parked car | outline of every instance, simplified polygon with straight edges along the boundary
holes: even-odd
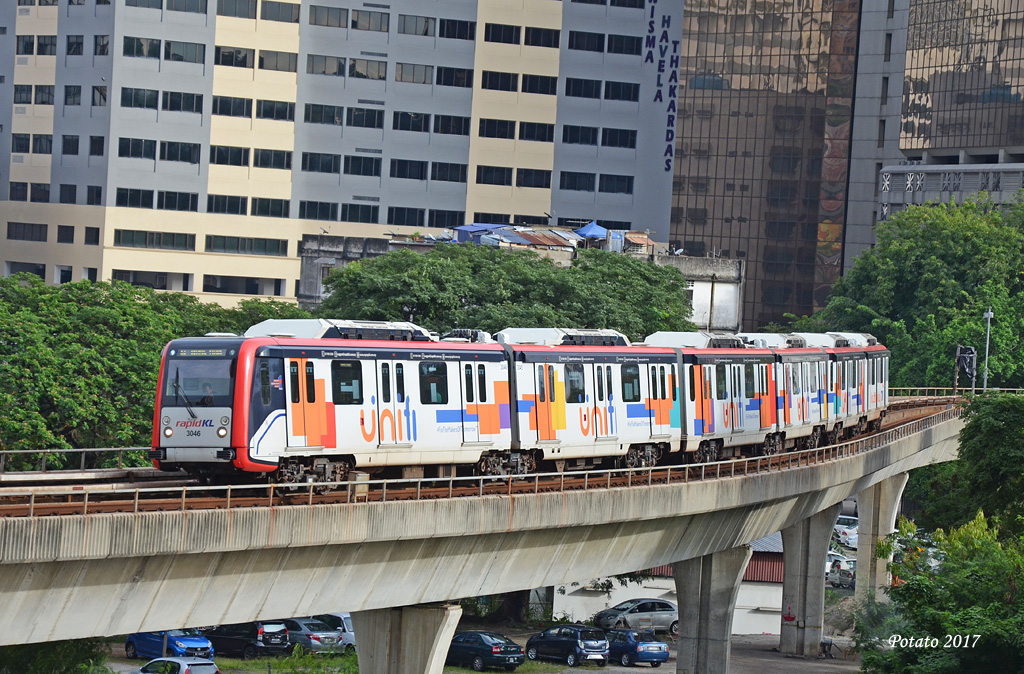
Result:
[[[606,632],[609,645],[610,659],[620,663],[625,666],[631,666],[638,663],[650,663],[652,667],[660,667],[663,662],[668,662],[669,652],[667,644],[657,641],[653,632],[627,629],[613,629]]]
[[[505,636],[495,632],[467,631],[454,634],[446,660],[446,664],[461,665],[468,665],[475,671],[483,671],[489,667],[502,667],[508,671],[513,671],[525,661],[524,648]]]
[[[263,654],[287,654],[291,649],[287,627],[280,621],[265,621],[236,624],[221,625],[205,631],[204,635],[210,640],[218,653],[226,655],[238,655],[244,659],[251,659]]]
[[[606,630],[614,627],[640,629],[651,629],[655,631],[666,631],[674,636],[678,636],[678,613],[676,605],[664,600],[649,598],[640,598],[625,601],[613,607],[598,612],[594,617],[593,621],[596,626]]]
[[[306,652],[327,652],[342,651],[341,632],[332,629],[326,624],[313,618],[297,618],[282,621],[288,631],[288,638],[292,647],[301,646]]]
[[[526,657],[531,660],[546,659],[564,662],[571,667],[590,662],[603,666],[607,665],[609,656],[609,644],[605,634],[602,630],[582,625],[558,625],[529,638],[526,647]]]
[[[220,670],[214,662],[206,659],[190,657],[167,657],[152,660],[136,670],[132,670],[131,674],[220,674]]]
[[[321,614],[312,617],[322,622],[332,629],[340,633],[341,647],[343,651],[347,652],[356,648],[356,641],[350,613],[344,611],[343,613]]]
[[[827,577],[828,582],[834,587],[844,587],[855,588],[856,560],[845,559],[834,561]]]
[[[827,578],[833,562],[840,560],[844,561],[848,558],[838,553],[829,551],[826,555],[825,574],[826,580]]]
[[[853,527],[857,527],[859,523],[858,517],[845,515],[839,515],[833,528],[836,533],[841,534],[842,529]]]
[[[840,531],[840,544],[846,547],[856,549],[857,545],[858,528],[855,524],[854,526],[845,528]]]
[[[214,658],[215,651],[211,643],[197,628],[187,628],[162,632],[142,632],[129,635],[126,639],[124,647],[126,656],[130,659],[139,658],[152,658],[164,656],[179,657],[195,657],[210,660]],[[164,649],[165,633],[166,635],[166,653]]]

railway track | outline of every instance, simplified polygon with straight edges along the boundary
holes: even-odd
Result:
[[[27,475],[20,482],[0,479],[0,517],[23,517],[109,513],[126,513],[377,502],[529,494],[685,483],[793,469],[857,455],[960,414],[952,398],[937,397],[905,405],[897,403],[891,408],[881,431],[833,446],[760,457],[734,459],[712,463],[541,474],[511,478],[502,476],[372,480],[357,482],[299,484],[204,486],[182,475],[169,475],[147,468],[113,470],[107,482],[99,482],[103,471],[87,471],[91,476],[71,474],[83,471],[51,471]],[[2,473],[0,478],[18,474]]]

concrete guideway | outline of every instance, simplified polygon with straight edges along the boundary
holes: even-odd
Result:
[[[892,434],[887,445],[839,460],[782,471],[703,482],[588,491],[411,502],[300,506],[164,513],[111,514],[0,519],[0,599],[6,610],[0,617],[0,644],[24,643],[327,612],[344,608],[353,611],[356,622],[391,626],[378,664],[367,663],[366,672],[429,671],[454,627],[450,611],[416,605],[555,584],[697,559],[702,571],[679,569],[686,577],[708,577],[702,606],[721,606],[730,575],[744,566],[726,561],[744,552],[728,552],[764,535],[792,527],[850,496],[916,467],[955,458],[961,421],[950,413],[933,425],[919,424]],[[718,617],[700,614],[692,647],[708,673],[717,671],[729,635]],[[393,650],[414,643],[431,645],[416,658],[428,669],[393,669]],[[804,588],[807,595],[801,650],[820,639],[820,617],[811,616],[817,590]],[[814,567],[810,552],[804,554],[808,580]],[[687,585],[678,596],[689,596],[695,589]]]

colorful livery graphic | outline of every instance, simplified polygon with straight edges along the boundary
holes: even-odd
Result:
[[[151,456],[158,467],[222,480],[240,472],[277,482],[342,481],[354,470],[404,477],[450,476],[458,473],[495,475],[608,466],[634,467],[776,453],[787,449],[816,447],[878,426],[887,406],[888,351],[869,335],[846,333],[774,335],[764,334],[655,333],[642,343],[630,345],[622,334],[610,330],[508,329],[494,334],[462,330],[440,338],[410,323],[305,319],[264,321],[241,335],[215,335],[171,341],[164,350],[157,395]]]

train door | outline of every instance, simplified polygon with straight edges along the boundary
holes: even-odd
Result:
[[[649,363],[650,398],[651,402],[649,412],[652,436],[669,435],[671,426],[670,422],[672,403],[672,395],[670,390],[671,378],[671,370],[669,365]]]
[[[770,363],[760,363],[756,365],[757,375],[756,381],[757,387],[757,396],[759,400],[760,422],[760,429],[763,430],[769,429],[773,424],[773,410],[776,404],[775,396],[773,389],[770,385]]]
[[[537,364],[534,369],[535,403],[530,413],[532,418],[532,426],[537,432],[537,441],[550,441],[556,439],[555,398],[555,366],[548,364]]]
[[[612,376],[612,367],[608,365],[593,365],[594,403],[591,408],[590,420],[593,434],[596,440],[608,437],[614,436],[614,406],[612,402],[613,393]]]
[[[702,365],[700,383],[702,417],[704,422],[703,427],[703,434],[707,435],[712,433],[716,430],[715,417],[715,403],[713,395],[714,366],[710,365]]]
[[[477,373],[473,363],[462,363],[462,376],[461,380],[462,400],[461,408],[462,412],[463,442],[470,443],[479,442],[479,415],[477,411],[477,405],[485,402],[486,392],[483,388],[480,375],[484,375],[483,365],[479,364],[482,372]]]
[[[286,383],[289,405],[289,422],[288,447],[322,447],[325,443],[324,437],[327,431],[327,423],[324,401],[325,392],[323,379],[317,380],[315,370],[315,360],[306,358],[288,359],[288,375]]]
[[[379,423],[378,445],[392,445],[410,442],[404,421],[405,403],[405,363],[382,359],[376,363],[378,391],[376,398]]]
[[[729,414],[731,429],[733,433],[738,433],[744,431],[744,417],[743,410],[745,406],[743,397],[744,395],[744,390],[742,382],[743,378],[743,366],[740,364],[734,364],[729,366],[730,381]]]

